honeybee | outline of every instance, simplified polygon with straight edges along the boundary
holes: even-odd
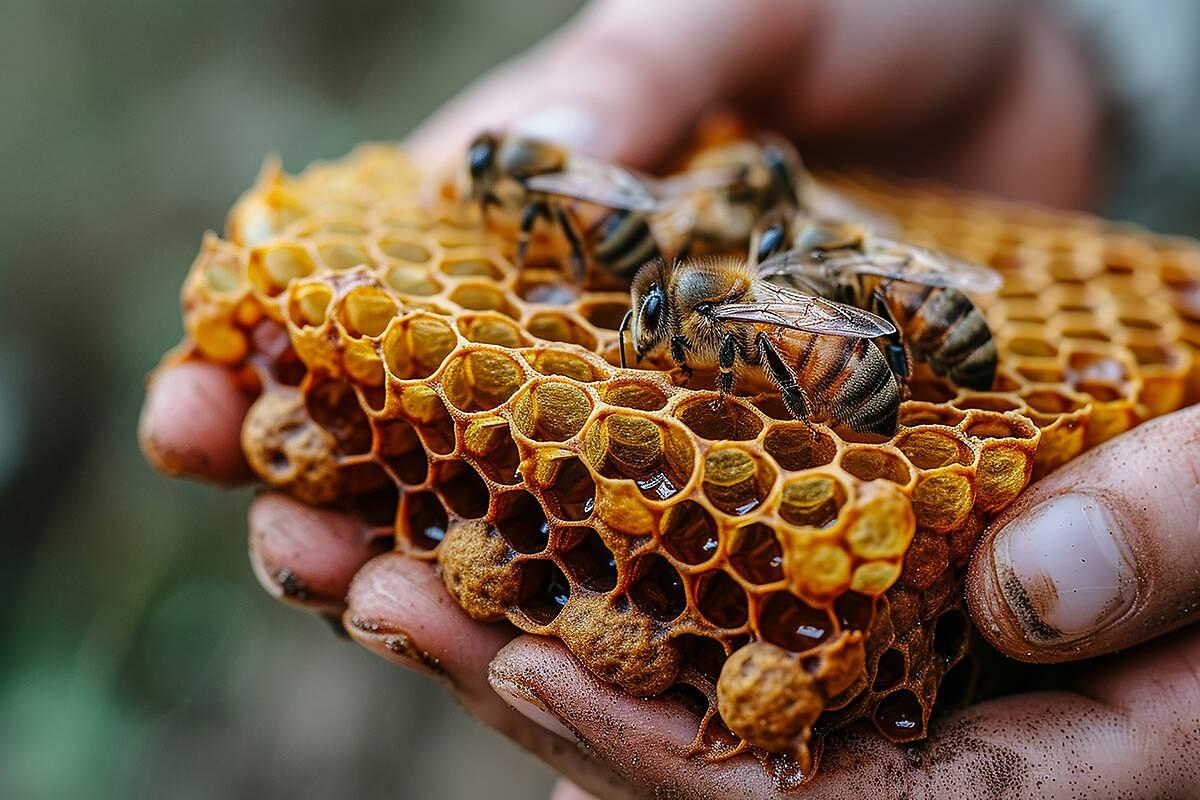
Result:
[[[888,321],[896,330],[886,338],[883,348],[892,371],[904,382],[910,377],[910,357],[928,364],[936,374],[964,387],[984,391],[993,388],[998,352],[987,321],[964,291],[991,292],[999,288],[1003,277],[989,268],[931,250],[868,233],[863,226],[809,219],[794,234],[793,249],[763,261],[757,271],[757,278],[802,291],[807,291],[870,311]]]
[[[790,143],[779,137],[761,134],[758,138],[737,141],[705,150],[690,162],[689,169],[704,172],[728,170],[734,177],[724,189],[693,197],[695,208],[691,236],[694,241],[709,243],[716,250],[745,252],[757,232],[764,249],[759,261],[786,248],[787,226],[763,226],[763,219],[795,220],[814,216],[865,223],[880,231],[892,231],[895,223],[880,214],[864,208],[849,198],[818,183],[805,167],[798,153]]]
[[[630,334],[638,361],[664,347],[681,370],[690,375],[693,368],[718,369],[717,388],[723,396],[732,391],[739,370],[756,370],[777,387],[791,416],[807,422],[816,414],[859,431],[890,435],[896,431],[901,392],[892,371],[872,339],[895,332],[892,324],[867,311],[761,280],[752,265],[737,257],[701,256],[669,263],[661,259],[647,264],[635,276],[631,291],[631,308],[620,328],[621,359],[625,363],[625,332]]]
[[[521,136],[505,136],[486,132],[479,135],[470,146],[467,159],[471,197],[485,210],[491,205],[520,212],[516,264],[523,266],[534,226],[542,218],[560,227],[568,243],[573,272],[582,282],[589,256],[607,273],[627,281],[645,262],[681,251],[691,219],[689,207],[682,200],[691,193],[730,184],[736,177],[734,169],[696,171],[666,179],[654,179],[617,166],[575,155],[552,143]],[[580,200],[597,208],[588,218],[569,201]]]

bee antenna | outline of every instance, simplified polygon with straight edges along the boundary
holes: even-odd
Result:
[[[627,363],[625,349],[625,334],[629,327],[633,314],[632,308],[626,312],[618,329],[621,367],[626,369]]]

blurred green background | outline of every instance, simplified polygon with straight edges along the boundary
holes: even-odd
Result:
[[[89,4],[7,0],[0,11],[0,157],[6,184],[0,203],[0,582],[9,594],[0,637],[0,798],[209,797],[545,797],[553,776],[532,758],[481,728],[426,682],[335,638],[323,622],[281,607],[259,590],[245,558],[244,512],[250,491],[232,492],[170,481],[150,472],[137,450],[134,432],[145,375],[181,334],[177,292],[205,228],[221,229],[226,209],[253,178],[265,153],[279,152],[292,172],[314,159],[341,155],[362,139],[398,138],[471,78],[561,24],[579,5],[573,0],[515,4],[438,0],[156,2],[133,0]],[[1135,194],[1117,197],[1119,213],[1183,232],[1197,227],[1196,193],[1189,190],[1186,203],[1151,204]]]
[[[6,186],[0,201],[0,542],[0,582],[8,593],[0,647],[0,798],[211,797],[539,797],[547,794],[552,774],[532,758],[471,720],[442,692],[333,635],[324,622],[280,606],[259,589],[245,558],[245,507],[250,495],[167,480],[151,472],[136,449],[135,428],[145,375],[181,335],[178,290],[205,228],[221,229],[227,208],[254,177],[265,153],[279,152],[290,170],[345,152],[362,139],[398,138],[476,75],[560,25],[578,6],[573,0],[519,4],[433,0],[342,3],[331,0],[77,3],[6,0],[0,12],[0,159]]]

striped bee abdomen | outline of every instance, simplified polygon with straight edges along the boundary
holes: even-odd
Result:
[[[925,361],[937,375],[947,377],[958,385],[981,391],[992,389],[997,363],[997,349],[991,331],[982,314],[965,294],[953,288],[914,287],[915,291],[897,299],[904,313],[896,316],[901,320],[902,334],[917,360]]]
[[[660,256],[659,246],[645,215],[624,209],[607,212],[589,228],[586,235],[587,240],[594,243],[592,251],[599,264],[610,273],[620,277],[631,277],[643,264]]]
[[[788,360],[798,383],[817,409],[834,420],[858,431],[891,435],[896,431],[900,400],[900,389],[886,359],[875,344],[865,339],[822,335],[793,337],[804,344]]]

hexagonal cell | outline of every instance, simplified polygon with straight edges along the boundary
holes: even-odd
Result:
[[[401,497],[399,509],[397,513],[397,529],[401,537],[412,545],[423,550],[430,550],[436,547],[445,537],[448,524],[448,517],[442,504],[434,493],[427,491],[405,492]]]
[[[1012,398],[996,394],[978,395],[968,396],[955,402],[955,407],[964,411],[974,409],[998,412],[1015,411],[1019,410],[1023,407],[1020,402]]]
[[[923,402],[906,402],[901,406],[900,415],[900,424],[906,427],[915,427],[923,425],[943,425],[949,427],[953,427],[957,425],[965,418],[965,414],[952,406],[932,404]]]
[[[710,514],[699,504],[690,500],[684,500],[668,509],[661,522],[660,538],[663,546],[669,554],[681,562],[691,565],[699,564],[709,560],[716,554],[719,542],[717,525]]]
[[[947,381],[929,376],[916,376],[909,381],[908,386],[911,398],[916,401],[934,404],[949,403],[957,394],[956,389]]]
[[[778,478],[777,470],[773,465],[747,450],[734,446],[717,445],[710,448],[705,455],[702,487],[705,495],[716,508],[729,515],[745,515],[759,507],[769,496]]]
[[[511,356],[499,350],[487,349],[464,349],[449,360],[442,375],[442,387],[447,401],[460,411],[475,412],[492,410],[505,402],[519,389],[525,378],[521,365]]]
[[[667,401],[667,396],[660,387],[646,382],[631,380],[623,380],[614,382],[603,388],[601,395],[603,401],[611,405],[646,411],[655,411],[664,407]]]
[[[384,237],[377,242],[380,251],[389,257],[417,264],[424,264],[432,259],[432,252],[423,244],[413,240],[395,237]]]
[[[750,440],[756,438],[763,428],[762,420],[747,405],[730,397],[721,398],[716,392],[696,392],[674,408],[673,415],[700,437],[711,440]]]
[[[783,556],[779,541],[774,531],[763,523],[754,523],[737,528],[733,533],[729,546],[728,557],[731,567],[746,580],[755,584],[769,584],[780,580],[784,577],[783,568]]]
[[[551,561],[540,559],[531,559],[520,563],[520,591],[518,607],[529,619],[539,625],[550,625],[566,605],[570,596],[570,584],[558,566]]]
[[[382,289],[371,286],[360,286],[353,289],[342,298],[339,304],[339,320],[348,334],[354,337],[376,337],[382,334],[398,311],[397,303]]]
[[[451,277],[477,277],[497,281],[501,280],[504,275],[503,270],[490,259],[482,256],[464,256],[454,257],[447,255],[440,265],[441,272]]]
[[[347,270],[360,265],[370,266],[372,261],[361,242],[355,239],[341,239],[332,241],[326,241],[317,245],[317,256],[326,268],[335,271]]]
[[[564,442],[579,433],[592,410],[591,398],[580,387],[565,381],[547,380],[540,382],[534,382],[521,391],[512,404],[512,417],[514,426],[523,435],[536,441]]]
[[[964,430],[968,435],[983,439],[1003,439],[1007,438],[1026,439],[1033,439],[1037,433],[1036,428],[1026,419],[1022,417],[1001,415],[989,412],[974,412]]]
[[[1027,380],[1036,383],[1062,383],[1065,378],[1065,374],[1061,367],[1054,363],[1045,364],[1022,364],[1015,367],[1018,374]]]
[[[1175,359],[1174,355],[1168,347],[1157,344],[1145,343],[1147,344],[1129,343],[1127,347],[1133,355],[1139,366],[1154,366],[1171,364]]]
[[[1038,389],[1021,393],[1021,397],[1028,406],[1035,411],[1047,414],[1059,414],[1068,413],[1079,410],[1085,404],[1059,390],[1047,389]]]
[[[549,541],[550,527],[543,509],[535,497],[528,492],[517,490],[499,493],[495,499],[494,523],[497,530],[513,549],[520,553],[535,554],[544,551]]]
[[[417,430],[426,449],[436,454],[448,454],[456,448],[456,432],[454,422],[443,403],[434,390],[424,385],[416,385],[405,390],[400,397],[400,405],[405,415]]]
[[[971,476],[960,470],[941,470],[921,478],[912,494],[912,505],[918,525],[939,531],[947,531],[961,526],[970,512],[975,499]]]
[[[363,521],[367,526],[380,530],[394,530],[400,496],[399,489],[379,466],[373,462],[343,466],[338,470],[342,475],[341,484],[349,494],[343,498],[341,506],[344,511]]]
[[[450,300],[465,309],[478,311],[485,310],[495,311],[515,319],[518,317],[518,312],[509,300],[507,295],[501,288],[489,283],[470,282],[461,284],[450,293]]]
[[[352,385],[341,381],[325,381],[310,388],[305,397],[307,410],[312,419],[333,435],[337,445],[337,452],[343,455],[363,454],[370,451],[372,436],[369,421],[361,406]]]
[[[434,374],[457,345],[458,339],[451,325],[444,319],[436,315],[419,313],[395,321],[390,325],[383,338],[382,349],[385,365],[390,375],[399,380],[424,379]]]
[[[418,297],[425,297],[435,295],[441,292],[443,288],[441,284],[429,274],[428,270],[422,267],[404,264],[398,264],[390,267],[384,274],[384,279],[387,284],[401,294]]]
[[[778,394],[763,394],[751,398],[751,403],[768,417],[774,420],[785,421],[791,421],[795,419],[791,413],[786,407],[781,398]]]
[[[588,350],[595,350],[597,343],[596,337],[590,331],[570,317],[559,312],[547,311],[533,314],[525,321],[524,328],[533,336],[547,341],[577,344]]]
[[[912,472],[910,466],[902,457],[890,452],[873,448],[851,447],[844,452],[839,463],[842,469],[865,482],[880,479],[887,480],[902,486],[908,484],[912,478]]]
[[[431,483],[449,510],[461,518],[481,518],[487,513],[490,499],[488,488],[477,472],[465,461],[453,460],[436,462],[432,469]]]
[[[690,481],[694,458],[691,442],[682,430],[633,413],[614,412],[601,417],[591,423],[584,434],[585,456],[601,475],[615,479],[632,479],[645,498],[656,500],[666,500],[676,495]]]
[[[783,519],[795,525],[821,528],[830,526],[837,518],[847,499],[846,489],[837,478],[827,475],[809,475],[788,480],[783,487],[779,513]]]
[[[409,485],[418,485],[423,483],[428,473],[428,459],[415,429],[407,422],[398,419],[377,423],[375,427],[375,450],[381,460],[399,480]]]
[[[298,327],[319,327],[326,321],[333,298],[332,288],[322,283],[302,283],[293,285],[289,293],[287,309],[290,321]]]
[[[528,265],[521,271],[515,290],[517,296],[528,303],[564,306],[572,304],[578,297],[578,291],[572,286],[563,282],[561,271],[553,270],[542,271],[531,269]]]
[[[499,416],[474,418],[467,426],[463,436],[464,451],[475,459],[477,467],[490,479],[497,483],[509,485],[519,482],[521,478],[519,472],[520,452],[511,434],[507,420]]]
[[[953,433],[935,428],[917,428],[901,435],[896,445],[916,468],[927,470],[946,466],[953,464],[969,465],[973,460],[974,455],[970,447]]]
[[[906,742],[921,738],[924,734],[924,710],[917,696],[909,689],[901,689],[888,695],[879,703],[873,716],[874,722],[882,734],[893,742]]]
[[[748,601],[745,591],[724,571],[716,570],[701,575],[697,578],[695,592],[697,610],[703,618],[718,628],[733,629],[738,628],[746,623],[748,616]]]
[[[907,671],[905,655],[902,651],[890,648],[880,656],[872,686],[872,691],[879,692],[884,692],[896,687],[905,679]]]
[[[763,442],[764,448],[783,469],[798,471],[826,465],[832,462],[836,456],[836,445],[833,438],[801,423],[784,423],[772,425]]]
[[[476,314],[463,314],[457,320],[457,328],[469,342],[491,344],[514,349],[523,346],[525,337],[521,329],[511,318],[492,312],[484,312]]]
[[[806,652],[827,640],[835,630],[834,621],[827,610],[819,609],[810,606],[789,592],[779,591],[769,595],[759,612],[757,622],[759,635],[766,641],[793,652]]]
[[[598,533],[591,527],[574,527],[563,530],[563,538],[559,548],[560,558],[571,578],[582,587],[599,592],[609,592],[616,586],[618,574],[615,558]]]
[[[1008,340],[1005,345],[1005,349],[1009,352],[1018,355],[1037,357],[1055,357],[1058,353],[1057,347],[1044,339],[1025,336],[1019,336]]]
[[[579,458],[571,457],[555,460],[549,471],[548,479],[544,485],[543,493],[553,514],[560,519],[567,521],[577,521],[586,519],[591,515],[595,501],[595,483],[586,465]]]
[[[281,293],[293,279],[308,276],[315,270],[316,266],[308,250],[297,245],[279,243],[257,247],[251,250],[247,267],[247,276],[252,285],[262,294],[273,297]]]
[[[580,315],[597,328],[614,331],[618,330],[625,315],[629,310],[628,300],[623,301],[585,301],[579,308]]]
[[[684,611],[686,599],[682,581],[678,573],[665,558],[656,554],[649,554],[640,558],[634,567],[633,573],[635,577],[629,589],[629,598],[640,611],[660,621],[666,622],[676,618]]]
[[[608,369],[600,362],[587,357],[581,353],[569,350],[551,347],[532,349],[523,351],[523,355],[532,368],[542,375],[555,376],[565,376],[577,381],[588,383],[606,380],[609,376]]]

